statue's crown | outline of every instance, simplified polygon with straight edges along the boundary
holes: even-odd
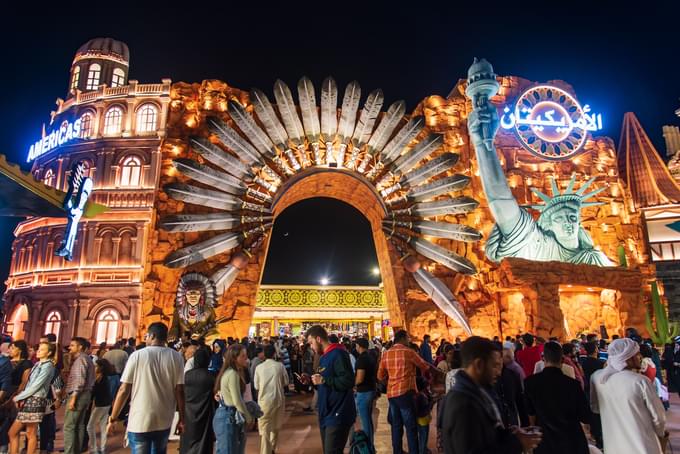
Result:
[[[553,195],[552,198],[535,188],[531,188],[532,192],[545,202],[545,204],[538,204],[529,206],[541,212],[541,216],[548,215],[554,210],[561,206],[568,205],[572,206],[579,210],[584,207],[601,205],[605,202],[587,202],[586,200],[593,197],[606,189],[607,185],[588,193],[584,193],[588,189],[597,177],[590,178],[579,190],[574,191],[576,179],[576,175],[572,174],[569,184],[563,193],[561,193],[554,178],[550,176],[551,187]]]

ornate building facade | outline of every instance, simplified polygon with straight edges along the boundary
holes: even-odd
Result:
[[[71,140],[40,155],[32,146],[32,175],[46,185],[65,191],[72,164],[79,160],[84,161],[88,169],[86,175],[94,180],[94,190],[90,199],[109,208],[106,213],[80,223],[72,262],[53,255],[64,234],[65,218],[31,218],[17,225],[12,251],[11,264],[5,297],[5,331],[16,337],[35,342],[43,333],[54,332],[63,342],[78,334],[98,342],[110,342],[122,336],[136,336],[148,239],[152,226],[152,212],[160,166],[160,147],[164,135],[171,85],[169,78],[155,84],[141,84],[128,78],[129,51],[124,43],[102,38],[91,40],[78,49],[71,68],[69,91],[65,100],[57,99],[57,110],[52,113],[48,130],[59,130],[61,126],[79,121],[79,134]]]
[[[457,309],[475,334],[491,336],[530,331],[546,336],[568,337],[605,328],[610,334],[621,333],[627,325],[644,329],[648,282],[655,277],[640,211],[634,208],[633,188],[622,174],[611,138],[585,136],[580,153],[569,159],[547,160],[527,151],[515,134],[502,130],[494,141],[514,198],[524,206],[541,202],[535,191],[571,190],[572,175],[582,184],[588,180],[602,205],[583,207],[580,224],[592,238],[596,248],[617,265],[612,267],[506,258],[498,265],[485,256],[485,246],[494,224],[479,176],[479,168],[466,126],[473,107],[465,94],[466,80],[460,80],[448,96],[428,96],[409,114],[397,103],[384,113],[379,105],[372,120],[394,116],[392,141],[406,126],[423,121],[418,133],[410,137],[400,162],[413,149],[425,150],[424,140],[440,141],[434,155],[422,154],[419,178],[433,173],[427,162],[451,162],[454,158],[437,154],[441,148],[455,155],[456,165],[435,176],[430,190],[448,182],[464,181],[457,195],[477,200],[474,209],[430,217],[432,222],[472,226],[482,234],[471,242],[420,235],[473,272],[455,272],[433,259],[432,254],[410,253],[422,262],[423,275],[385,231],[385,221],[394,208],[382,192],[399,178],[377,185],[370,166],[378,167],[366,147],[371,132],[350,142],[354,128],[337,143],[298,137],[296,146],[264,157],[256,172],[232,147],[220,147],[228,137],[246,153],[260,153],[245,138],[253,139],[243,127],[258,118],[252,134],[258,135],[269,111],[249,93],[214,79],[196,83],[139,84],[128,78],[128,46],[110,39],[95,39],[78,49],[72,68],[69,94],[52,115],[51,131],[79,121],[79,137],[55,147],[50,135],[32,147],[33,176],[48,185],[64,189],[72,162],[84,160],[94,181],[92,200],[110,208],[106,213],[81,222],[72,263],[53,255],[64,231],[65,219],[32,217],[18,225],[5,297],[5,331],[34,343],[45,332],[55,332],[63,342],[78,334],[99,343],[137,335],[153,321],[170,322],[176,313],[180,280],[189,273],[213,276],[233,273],[230,284],[217,293],[214,318],[220,335],[243,337],[252,328],[272,331],[280,321],[295,330],[311,319],[341,324],[359,319],[374,331],[378,316],[394,328],[405,327],[415,334],[451,337],[465,334],[466,328],[435,302],[420,280],[424,274],[438,280],[458,302]],[[330,314],[335,308],[313,303],[280,307],[271,302],[272,289],[259,290],[269,239],[258,249],[253,246],[253,231],[266,231],[280,213],[298,201],[315,197],[334,197],[359,209],[371,223],[383,284],[384,301],[363,308],[346,305]],[[499,77],[500,91],[491,101],[501,110],[536,83],[515,76]],[[251,205],[238,205],[249,210],[266,200],[267,216],[237,218],[218,210],[235,205],[234,190]],[[186,226],[204,214],[200,205],[210,207],[209,216],[236,233],[232,236]],[[322,155],[335,146],[347,154],[333,163]],[[208,124],[216,119],[233,129],[220,136]],[[350,110],[343,101],[342,111],[332,110],[342,124]],[[562,81],[551,84],[573,95],[573,89]],[[223,194],[214,191],[221,183],[234,185]],[[293,118],[302,107],[288,105]],[[356,163],[371,162],[364,173]],[[409,223],[391,229],[404,233]],[[352,117],[359,118],[357,98]],[[286,90],[277,82],[277,97]],[[280,116],[284,104],[276,97]],[[288,168],[282,160],[299,164]],[[201,296],[191,300],[201,307]],[[183,228],[166,228],[173,222]],[[396,195],[408,195],[403,187]],[[260,135],[260,144],[270,140]]]

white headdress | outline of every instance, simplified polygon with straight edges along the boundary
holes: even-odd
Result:
[[[608,353],[607,366],[600,375],[599,380],[602,385],[613,375],[625,369],[627,364],[627,360],[636,355],[639,351],[639,345],[631,339],[627,338],[613,340],[608,349]]]

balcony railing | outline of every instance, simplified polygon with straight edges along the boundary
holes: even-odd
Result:
[[[94,191],[91,201],[113,208],[147,208],[153,206],[154,196],[154,190],[98,190]]]
[[[97,90],[84,92],[77,91],[75,95],[65,101],[60,101],[56,114],[60,114],[73,106],[100,100],[117,98],[131,96],[150,96],[169,95],[171,86],[171,79],[163,79],[162,83],[148,84],[140,84],[134,80],[130,80],[128,85],[116,87],[108,87],[105,85],[100,85]]]

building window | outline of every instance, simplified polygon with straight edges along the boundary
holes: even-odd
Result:
[[[119,134],[121,131],[123,112],[120,107],[114,106],[107,111],[105,115],[104,122],[104,134],[107,135]]]
[[[121,168],[120,186],[125,187],[140,186],[141,168],[141,162],[139,158],[135,156],[130,156],[124,159]]]
[[[101,67],[98,63],[94,63],[89,66],[87,82],[86,87],[87,90],[92,90],[97,89],[100,80],[101,72]]]
[[[58,311],[50,311],[45,320],[45,327],[43,335],[54,334],[58,340],[62,321],[62,314]]]
[[[145,104],[138,110],[137,115],[137,124],[136,126],[137,132],[141,133],[155,131],[157,127],[157,108],[150,104]]]
[[[125,74],[123,70],[119,68],[114,68],[112,76],[111,87],[116,87],[123,86],[125,83]]]
[[[80,67],[76,66],[73,71],[72,79],[71,84],[71,91],[75,90],[78,86],[80,74]]]
[[[48,186],[54,187],[55,185],[55,175],[52,169],[48,169],[45,174],[43,179],[43,183]]]
[[[15,340],[23,340],[25,335],[24,330],[24,324],[28,319],[28,310],[26,305],[22,304],[17,306],[11,316],[9,323],[7,323],[7,330],[11,336]]]
[[[93,132],[93,115],[89,112],[85,112],[80,118],[81,122],[80,129],[81,138],[88,138],[92,136]]]
[[[96,343],[99,344],[104,342],[108,345],[113,345],[118,338],[120,326],[120,315],[115,309],[106,309],[98,313],[96,325]]]

